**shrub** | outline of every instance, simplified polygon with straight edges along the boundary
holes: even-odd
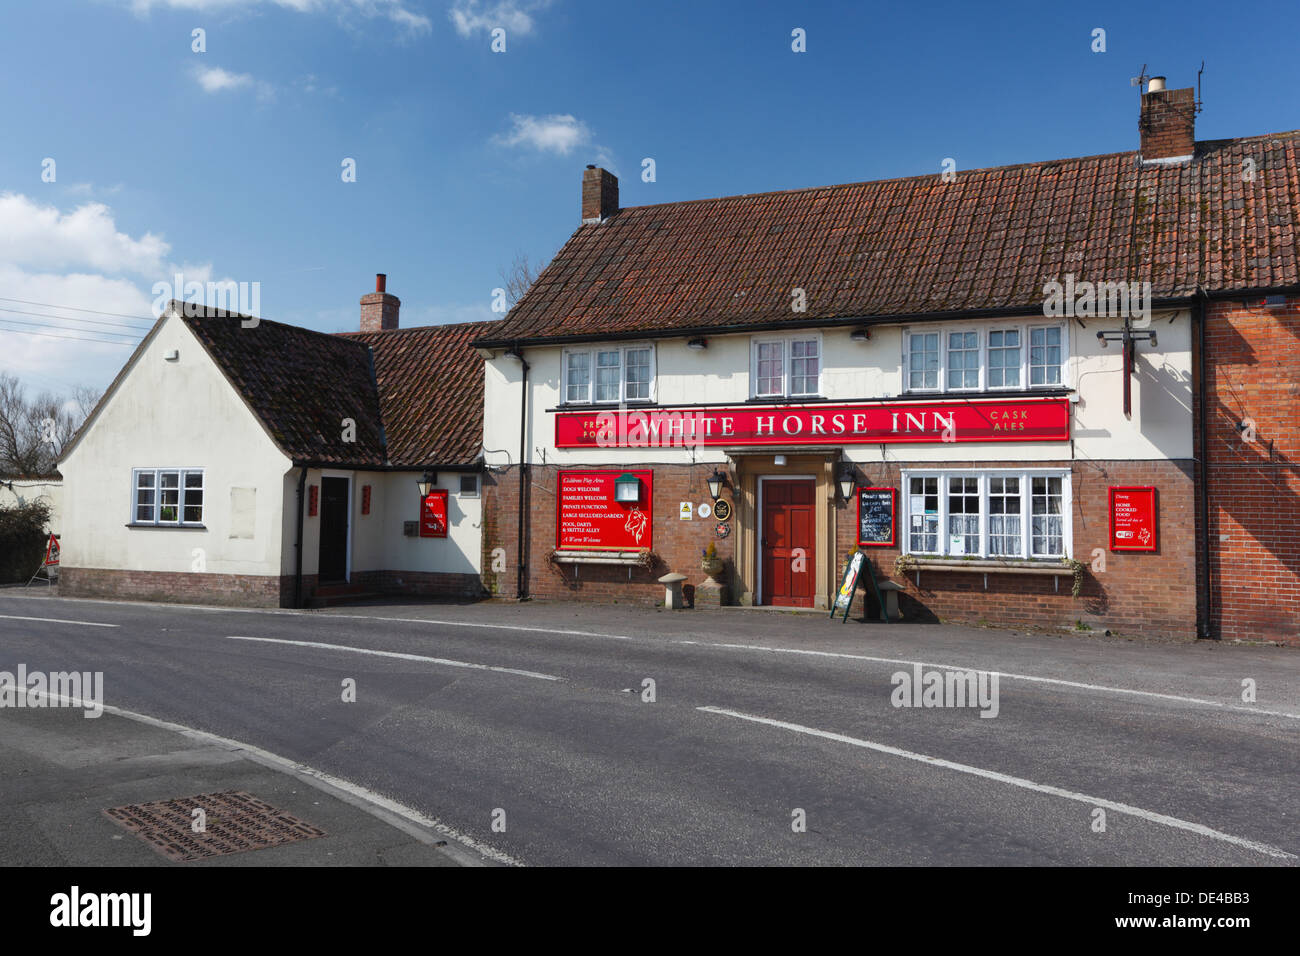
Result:
[[[46,501],[37,500],[0,508],[0,583],[26,582],[42,563],[48,538],[47,524],[50,518],[50,506]]]

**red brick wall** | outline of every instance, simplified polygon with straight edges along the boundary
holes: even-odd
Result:
[[[733,568],[735,534],[719,539],[714,532],[716,519],[695,517],[685,522],[677,514],[680,501],[711,502],[706,481],[714,465],[637,464],[637,469],[653,469],[654,513],[650,549],[662,559],[652,570],[627,566],[554,564],[549,558],[556,546],[556,495],[559,467],[530,465],[530,489],[526,509],[529,515],[529,596],[537,598],[560,598],[652,605],[663,600],[664,588],[656,579],[670,570],[687,574],[687,590],[708,578],[700,568],[702,549],[715,542],[718,554],[728,564],[727,575]],[[517,598],[518,469],[512,468],[490,474],[484,482],[483,556],[484,584],[489,592],[502,597]],[[506,569],[502,574],[491,572],[496,548],[504,549]],[[734,499],[731,488],[723,496]]]
[[[57,590],[60,596],[85,597],[103,597],[166,602],[271,607],[285,606],[292,601],[293,577],[180,572],[137,571],[60,567]],[[287,598],[282,605],[282,596],[287,594]]]
[[[1206,364],[1209,563],[1209,621],[1212,633],[1224,639],[1265,640],[1300,645],[1300,359],[1300,297],[1291,297],[1281,308],[1267,308],[1261,299],[1209,303],[1206,316]],[[1236,426],[1246,418],[1254,422],[1254,440],[1248,440]]]
[[[1083,623],[1097,630],[1183,639],[1195,638],[1195,498],[1190,463],[1162,461],[1074,463],[1072,531],[1075,557],[1091,566],[1094,549],[1102,549],[1106,569],[1086,572],[1080,598],[1071,597],[1072,578],[1062,577],[1057,591],[1051,578],[1028,575],[990,574],[986,591],[982,573],[923,570],[920,589],[909,575],[900,603],[911,618],[1061,627]],[[663,588],[654,579],[669,567],[688,574],[688,584],[700,584],[706,577],[699,569],[700,550],[713,540],[732,571],[737,533],[723,539],[713,537],[714,519],[679,520],[677,502],[709,500],[705,480],[713,466],[637,465],[654,471],[653,549],[665,562],[653,573],[616,566],[556,566],[547,560],[555,545],[557,468],[532,466],[533,489],[526,507],[531,523],[529,588],[532,597],[652,604],[663,599]],[[506,572],[484,574],[485,587],[501,597],[516,597],[517,471],[509,468],[484,482],[483,568],[491,568],[493,548],[505,550]],[[1112,485],[1155,485],[1159,490],[1159,552],[1152,554],[1113,554],[1108,551],[1108,488]],[[837,519],[836,574],[845,556],[856,549],[854,506],[840,503]],[[860,473],[867,483],[900,488],[903,467],[926,468],[934,465],[863,466]],[[898,549],[873,548],[868,551],[889,580]],[[1006,467],[1006,462],[953,462],[944,467]],[[1070,467],[1068,462],[1042,462],[1041,467]],[[733,602],[739,589],[731,580]]]
[[[1095,630],[1185,640],[1196,637],[1195,554],[1194,550],[1195,502],[1191,463],[1164,461],[1095,461],[1072,463],[1072,556],[1086,565],[1079,598],[1072,597],[1073,578],[1021,574],[988,574],[986,590],[983,573],[921,569],[919,588],[915,571],[900,579],[892,573],[900,548],[864,548],[884,577],[904,585],[899,604],[906,618],[1055,628],[1085,625]],[[1113,485],[1152,485],[1158,489],[1158,551],[1153,553],[1113,553],[1109,551],[1109,487]],[[899,545],[904,534],[901,471],[934,469],[934,463],[859,466],[868,484],[899,488]],[[856,548],[855,505],[839,504],[838,568],[842,571],[844,558]],[[942,468],[1008,467],[1007,462],[951,462]],[[1034,462],[1033,467],[1071,467],[1069,462]],[[1093,570],[1097,548],[1105,562]],[[861,596],[851,610],[860,614]]]

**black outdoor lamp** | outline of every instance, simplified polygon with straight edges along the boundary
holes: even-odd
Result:
[[[435,472],[426,470],[421,479],[417,481],[417,485],[420,495],[422,501],[428,497],[430,491],[437,481],[437,476]]]
[[[851,499],[856,485],[856,474],[852,464],[845,463],[841,468],[838,480],[839,489],[842,499],[846,501]]]
[[[725,482],[725,476],[715,467],[711,475],[707,480],[707,483],[711,497],[716,502],[721,495],[723,486]]]

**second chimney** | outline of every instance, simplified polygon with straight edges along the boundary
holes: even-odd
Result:
[[[1190,157],[1195,150],[1194,130],[1196,106],[1193,88],[1166,90],[1164,77],[1151,77],[1147,91],[1142,95],[1139,126],[1140,136],[1140,156],[1145,161]]]
[[[386,275],[377,273],[375,291],[362,296],[360,300],[360,331],[369,332],[398,329],[399,324],[400,299],[386,292]]]
[[[614,215],[619,210],[619,190],[617,177],[606,170],[589,164],[583,174],[581,211],[583,223],[595,223],[600,222]]]

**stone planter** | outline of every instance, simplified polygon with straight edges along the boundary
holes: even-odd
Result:
[[[725,568],[725,563],[721,558],[716,558],[712,560],[703,560],[701,564],[701,569],[712,579],[716,581]]]

